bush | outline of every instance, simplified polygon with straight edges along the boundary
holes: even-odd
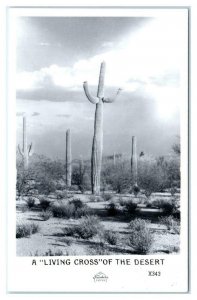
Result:
[[[16,226],[16,238],[21,238],[31,236],[29,235],[34,234],[36,233],[40,230],[39,225],[34,223],[23,223],[19,224],[19,222]]]
[[[109,255],[110,253],[101,242],[99,245],[89,247],[88,255]]]
[[[62,251],[60,250],[55,251],[57,252],[53,252],[50,248],[48,251],[47,250],[43,256],[63,256],[64,255]]]
[[[152,206],[154,206],[158,208],[163,210],[164,214],[168,215],[172,215],[172,214],[177,212],[177,207],[176,202],[172,200],[158,199],[153,201],[152,202]]]
[[[74,199],[69,202],[69,203],[74,205],[76,209],[79,209],[85,206],[85,204],[78,198],[74,198]]]
[[[111,245],[116,245],[118,240],[117,233],[116,233],[112,231],[106,230],[108,231],[105,231],[103,236],[104,240],[105,240]]]
[[[43,219],[45,221],[51,218],[52,216],[52,212],[49,210],[45,211],[42,211],[39,215],[39,217]]]
[[[26,201],[26,203],[29,209],[33,208],[35,205],[35,199],[33,197],[29,197]]]
[[[103,164],[102,176],[102,180],[106,183],[104,184],[111,186],[115,192],[116,191],[117,193],[121,193],[130,189],[131,182],[131,178],[130,165],[129,161],[119,161],[115,164],[117,165],[114,165],[109,162],[105,162],[105,164]]]
[[[98,217],[93,215],[91,216],[86,216],[81,219],[80,222],[78,230],[79,236],[84,239],[88,239],[91,238],[103,230],[103,228],[100,222]]]
[[[138,183],[140,187],[144,190],[144,194],[148,199],[153,192],[158,192],[164,190],[167,186],[167,181],[166,174],[164,166],[163,158],[160,163],[155,160],[156,159],[148,158],[142,158],[139,160],[138,169]]]
[[[102,202],[103,200],[104,199],[100,196],[90,195],[89,198],[90,202]]]
[[[159,218],[160,223],[166,226],[168,230],[172,231],[173,233],[178,234],[180,233],[180,224],[179,220],[175,218],[172,216],[165,216],[167,217],[163,217]]]
[[[52,206],[52,212],[54,217],[61,218],[81,218],[81,217],[86,215],[90,215],[92,212],[91,208],[90,208],[84,203],[79,199],[75,199],[65,204],[57,204]]]
[[[132,214],[136,211],[137,205],[137,203],[136,203],[131,200],[127,201],[125,201],[123,206],[125,211],[126,212],[130,214]]]
[[[87,239],[91,238],[96,235],[102,231],[103,231],[103,228],[97,216],[93,216],[85,216],[81,218],[79,225],[75,227],[65,228],[64,231],[66,235],[70,236],[74,236],[79,237],[83,239]]]
[[[102,197],[104,201],[108,201],[112,199],[113,197],[113,195],[109,193],[104,193],[102,196]]]
[[[132,189],[132,191],[135,196],[136,198],[138,194],[139,194],[140,190],[140,188],[136,185],[134,185]]]
[[[74,205],[69,204],[69,203],[65,204],[56,204],[51,207],[51,211],[52,211],[54,217],[59,218],[70,218],[74,216],[75,209]]]
[[[66,198],[67,198],[67,191],[57,190],[55,193],[58,200],[60,200]]]
[[[39,194],[50,195],[48,194],[52,193],[56,191],[56,186],[53,180],[51,179],[46,175],[45,176],[40,178],[39,181],[40,182],[36,184],[35,188],[38,190]]]
[[[129,246],[130,246],[139,254],[147,254],[152,246],[153,240],[152,234],[150,232],[147,225],[150,223],[146,221],[141,219],[136,219],[132,221],[131,221],[128,226],[131,231],[129,235],[128,242]]]
[[[43,210],[47,210],[50,206],[51,205],[51,201],[47,199],[39,197],[41,198],[39,199],[40,205]]]
[[[117,215],[118,211],[116,204],[114,202],[110,202],[106,207],[108,215],[110,216],[114,216]]]

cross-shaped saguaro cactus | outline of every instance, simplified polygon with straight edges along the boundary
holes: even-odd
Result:
[[[32,155],[32,143],[29,145],[27,145],[27,139],[26,122],[26,118],[27,117],[23,116],[23,148],[21,149],[19,144],[18,147],[19,153],[20,153],[23,159],[23,164],[24,170],[27,170],[28,169],[29,157],[30,156]]]
[[[94,132],[92,148],[91,167],[91,177],[92,189],[92,193],[98,195],[100,194],[100,177],[102,160],[103,142],[103,104],[106,103],[113,103],[115,100],[121,89],[118,89],[117,94],[112,98],[105,98],[104,95],[104,81],[106,65],[104,61],[101,64],[99,80],[97,93],[96,97],[90,95],[88,88],[88,83],[84,82],[83,86],[85,94],[88,99],[92,104],[96,104],[95,116],[94,125]]]

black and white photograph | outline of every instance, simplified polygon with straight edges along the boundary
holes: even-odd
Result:
[[[181,51],[182,35],[179,20],[169,20],[159,17],[20,17],[17,21],[17,72],[16,76],[17,154],[16,208],[17,220],[16,228],[17,248],[17,256],[94,255],[180,253],[181,212],[180,203],[180,67],[183,57]]]
[[[13,55],[10,70],[10,78],[14,80],[14,93],[12,90],[8,109],[14,102],[10,121],[14,135],[12,153],[14,184],[12,205],[14,212],[11,231],[14,235],[15,246],[10,250],[17,259],[49,258],[64,259],[74,258],[79,266],[90,265],[104,256],[109,259],[134,259],[136,265],[156,265],[147,276],[161,276],[160,266],[165,264],[165,260],[174,261],[174,272],[180,261],[183,263],[183,270],[172,284],[166,284],[171,290],[186,289],[187,229],[188,200],[187,187],[188,81],[188,9],[131,10],[99,11],[76,13],[51,11],[35,13],[33,7],[30,13],[23,12],[10,17],[10,37],[10,51]],[[94,280],[108,280],[108,274],[100,267],[94,275]],[[156,290],[159,286],[153,288],[153,281],[149,288]],[[130,290],[140,290],[138,285]],[[161,285],[165,286],[165,280]]]

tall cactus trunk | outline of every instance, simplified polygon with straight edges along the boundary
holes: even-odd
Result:
[[[70,130],[69,128],[66,132],[66,186],[69,187],[71,186],[72,168],[72,164],[71,149],[71,139]]]
[[[24,170],[27,170],[28,169],[29,159],[28,151],[27,142],[27,138],[26,123],[26,118],[24,115],[23,120],[23,158]]]
[[[19,144],[18,146],[18,150],[22,157],[23,161],[23,167],[24,171],[26,171],[28,170],[29,160],[29,156],[33,155],[32,154],[32,143],[29,145],[27,145],[27,137],[26,122],[26,118],[27,117],[23,116],[23,139],[22,150]]]
[[[132,182],[132,186],[137,186],[137,152],[136,137],[134,136],[132,136],[132,147],[131,164],[131,168]]]
[[[100,194],[100,184],[101,168],[102,162],[103,140],[103,103],[113,103],[115,100],[120,91],[120,89],[118,89],[116,96],[112,98],[105,98],[104,95],[104,82],[106,65],[104,61],[101,64],[100,71],[98,87],[97,93],[97,97],[92,96],[89,92],[88,86],[88,82],[84,82],[84,86],[83,84],[85,94],[88,99],[92,104],[96,104],[95,116],[94,127],[94,132],[92,148],[91,167],[91,177],[92,189],[92,193],[98,195]]]
[[[113,156],[113,164],[115,167],[116,163],[116,155],[114,151]]]
[[[98,195],[100,194],[100,178],[102,161],[103,141],[103,103],[101,99],[100,98],[99,103],[96,104],[95,116],[94,127],[94,134],[92,148],[91,169],[91,177],[92,189],[92,193]]]

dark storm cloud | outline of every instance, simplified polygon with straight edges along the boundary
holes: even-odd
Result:
[[[99,54],[102,48],[109,49],[115,44],[117,44],[119,40],[125,33],[134,31],[153,18],[145,17],[63,17],[20,17],[18,20],[21,28],[24,29],[23,36],[17,40],[17,69],[21,71],[22,70],[31,71],[38,70],[43,67],[50,66],[51,64],[64,65],[71,65],[76,61],[82,58],[85,59],[94,55]]]

